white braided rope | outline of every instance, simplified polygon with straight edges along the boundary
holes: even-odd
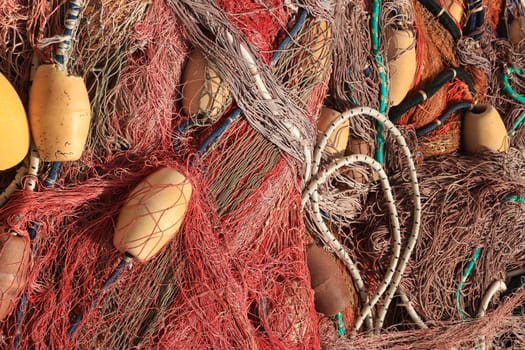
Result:
[[[487,309],[490,302],[497,293],[505,291],[507,288],[506,284],[502,280],[498,280],[494,282],[493,282],[488,289],[482,299],[477,315],[478,319],[484,317]]]
[[[387,131],[392,134],[406,156],[413,193],[414,209],[412,231],[402,256],[395,252],[401,247],[400,235],[396,234],[395,222],[398,222],[393,199],[390,203],[382,178],[381,181],[386,196],[391,217],[393,252],[389,270],[385,276],[384,281],[376,293],[363,309],[356,325],[355,330],[359,329],[364,318],[368,316],[374,306],[390,284],[390,287],[386,293],[386,299],[376,318],[376,330],[381,328],[389,305],[396,292],[410,256],[417,241],[419,233],[421,214],[421,205],[419,189],[416,171],[412,156],[406,142],[398,129],[387,118],[377,111],[368,107],[357,107],[344,112],[331,123],[316,147],[312,167],[312,173],[315,177],[319,170],[323,150],[326,146],[330,136],[340,124],[352,117],[359,115],[367,115],[382,123]],[[309,190],[313,195],[314,214],[316,218],[316,223],[322,231],[323,239],[328,241],[331,248],[336,247],[334,251],[343,262],[347,265],[358,290],[365,290],[358,285],[363,282],[353,262],[350,266],[354,266],[355,270],[349,267],[350,258],[342,246],[344,255],[337,247],[341,245],[332,234],[326,235],[325,225],[318,207],[318,193],[311,189],[318,186],[312,183]],[[402,300],[415,323],[422,328],[427,327],[413,308],[405,294],[401,293]],[[381,178],[387,176],[381,166],[375,168],[370,161],[371,166],[379,173]],[[305,196],[303,193],[303,207],[311,195]],[[392,213],[396,213],[396,219],[392,220]],[[363,301],[368,299],[360,297]],[[390,206],[394,207],[393,211]]]
[[[414,322],[420,329],[428,329],[428,327],[417,313],[413,306],[412,306],[411,302],[406,295],[404,291],[400,288],[398,288],[397,293],[400,297],[402,303],[410,317]]]
[[[67,30],[72,34],[67,34],[56,37],[59,38],[58,44],[55,50],[55,55],[62,56],[64,61],[60,68],[65,69],[68,63],[71,47],[71,40],[72,40],[80,22],[79,16],[82,9],[84,5],[84,0],[69,0],[66,4],[67,7],[65,12],[64,19],[64,34]]]
[[[401,243],[400,228],[397,210],[395,206],[391,188],[386,173],[380,164],[372,158],[366,155],[351,155],[336,160],[327,167],[321,174],[316,177],[308,187],[308,192],[310,196],[316,224],[321,232],[320,238],[331,248],[334,250],[340,259],[344,261],[349,270],[354,280],[361,299],[361,303],[365,306],[356,322],[355,328],[359,329],[367,316],[371,319],[366,322],[372,327],[371,318],[371,311],[387,288],[394,274],[396,266],[398,262],[401,249]],[[387,200],[387,204],[390,215],[390,221],[394,239],[393,250],[389,268],[384,278],[384,282],[381,284],[371,300],[368,300],[368,296],[360,274],[356,266],[351,261],[347,253],[344,260],[338,252],[346,249],[337,240],[325,223],[319,207],[319,195],[317,191],[318,186],[325,181],[329,176],[342,167],[351,165],[356,163],[363,163],[370,166],[378,173],[383,191]]]
[[[24,190],[34,191],[36,186],[38,173],[40,162],[39,154],[34,144],[32,142],[29,157],[29,165],[28,170],[26,175],[27,179],[24,184]]]
[[[0,207],[6,203],[8,199],[14,192],[21,183],[21,181],[27,170],[24,166],[21,166],[17,171],[15,176],[14,178],[10,183],[4,190],[0,195]]]
[[[246,60],[250,73],[254,80],[256,85],[264,100],[274,100],[274,98],[268,89],[261,76],[254,57],[246,46],[241,43],[239,45],[242,57]],[[303,183],[309,180],[312,160],[311,159],[311,151],[308,146],[304,145],[303,150],[305,158],[305,171],[303,177]],[[288,122],[283,121],[283,125],[287,128],[293,138],[297,140],[301,139],[301,132],[297,127]],[[226,33],[227,40],[232,44],[235,42],[231,33],[227,32]],[[270,103],[269,107],[273,115],[278,116],[279,113]]]

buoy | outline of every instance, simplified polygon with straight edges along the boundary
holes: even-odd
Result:
[[[515,45],[517,44],[524,39],[525,39],[525,16],[521,16],[512,20],[508,28],[508,37],[510,42]]]
[[[171,168],[162,168],[149,176],[136,187],[127,198],[119,216],[113,241],[114,246],[120,251],[128,254],[140,261],[147,261],[160,251],[177,233],[183,221],[192,192],[192,186],[185,176]]]
[[[338,126],[330,136],[327,145],[325,149],[330,155],[335,156],[342,156],[346,149],[348,143],[349,137],[349,122],[350,121],[346,120]],[[318,140],[322,137],[324,133],[329,127],[333,121],[339,117],[341,113],[335,110],[326,107],[322,107],[317,123],[318,135]]]
[[[32,134],[40,156],[44,161],[71,161],[78,160],[81,156],[87,140],[91,116],[90,105],[87,89],[82,78],[70,75],[53,65],[42,65],[37,68],[30,91],[29,102],[29,117]]]
[[[386,33],[388,46],[387,51],[387,64],[390,77],[390,81],[388,93],[389,103],[393,106],[400,104],[406,96],[412,86],[416,72],[417,65],[415,43],[415,36],[412,31],[406,30],[399,30],[389,28]]]
[[[317,63],[318,67],[322,68],[326,68],[331,59],[332,39],[332,31],[331,26],[329,22],[325,20],[319,20],[314,23],[311,27],[308,37],[312,39],[307,52],[312,54],[313,63]],[[323,69],[319,72],[324,75],[325,70]],[[302,69],[309,68],[307,67],[303,67]],[[322,79],[322,76],[318,78]]]
[[[11,83],[7,80],[5,76],[0,73],[0,170],[6,170],[16,165],[23,160],[29,149],[30,139],[29,127],[25,110],[20,98]]]
[[[488,150],[500,152],[506,152],[509,148],[510,141],[503,121],[497,110],[492,106],[488,104],[477,105],[470,111],[465,114],[463,122],[463,149],[470,153],[478,153]]]
[[[314,291],[314,299],[316,310],[330,317],[341,312],[348,306],[352,304],[356,306],[357,295],[351,279],[347,272],[339,267],[334,257],[329,253],[317,245],[313,244],[307,248],[307,262],[311,278],[311,286]]]
[[[222,116],[225,110],[232,101],[230,91],[227,85],[222,79],[218,73],[209,63],[204,56],[201,50],[195,49],[189,56],[182,75],[182,97],[183,113],[196,119],[197,121],[210,123],[215,121]]]
[[[27,285],[27,276],[30,264],[31,249],[28,238],[11,234],[4,230],[0,235],[0,320],[4,320],[13,310],[16,306],[20,295]]]
[[[448,0],[447,2],[448,12],[451,17],[456,21],[456,23],[461,25],[464,12],[462,5],[453,0]]]
[[[357,154],[363,154],[374,158],[374,151],[368,142],[357,138],[350,137],[349,143],[346,152],[348,155]],[[346,173],[350,175],[356,182],[363,184],[367,182],[370,176],[363,174],[363,172],[350,168]],[[377,172],[372,170],[371,178],[375,181],[379,180],[379,176]]]

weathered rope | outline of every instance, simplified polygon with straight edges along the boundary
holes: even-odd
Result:
[[[380,0],[374,0],[372,4],[372,10],[370,22],[371,35],[372,53],[376,62],[379,75],[379,91],[380,95],[379,106],[379,112],[382,114],[386,114],[388,93],[387,88],[387,80],[384,63],[379,48],[379,28],[380,6]],[[381,164],[383,164],[384,159],[383,153],[384,141],[383,130],[384,132],[383,125],[379,122],[377,122],[377,138],[376,136],[377,146],[375,156],[377,160]]]
[[[311,199],[313,212],[316,224],[320,230],[320,239],[331,248],[334,252],[348,267],[360,296],[363,305],[367,304],[362,311],[356,323],[355,330],[359,329],[364,320],[389,286],[386,303],[389,304],[397,288],[409,257],[417,240],[420,224],[421,206],[418,182],[414,163],[406,142],[398,129],[383,115],[370,107],[359,107],[344,112],[330,124],[315,149],[312,167],[313,178],[303,193],[302,201],[303,207]],[[389,270],[385,276],[384,281],[370,301],[367,301],[368,297],[365,292],[365,288],[359,273],[345,249],[337,240],[327,227],[319,207],[319,195],[317,191],[319,184],[325,181],[335,171],[341,167],[356,163],[361,162],[369,165],[378,173],[385,196],[390,214],[393,240],[393,254]],[[387,177],[381,165],[365,155],[351,155],[336,160],[319,173],[322,153],[328,142],[329,137],[342,122],[358,115],[368,115],[381,122],[394,137],[406,156],[413,189],[414,210],[412,232],[400,262],[399,254],[401,246],[397,214]],[[376,321],[379,329],[382,324],[381,313]],[[420,318],[416,317],[415,322],[421,322]]]
[[[462,320],[467,320],[466,315],[461,306],[461,291],[464,287],[467,280],[473,270],[475,266],[475,262],[479,259],[482,251],[480,247],[476,248],[470,261],[466,265],[462,274],[462,276],[455,295],[456,307],[459,314]]]
[[[523,73],[520,67],[507,66],[502,76],[503,91],[506,93],[517,102],[525,104],[525,96],[520,94],[513,89],[510,83],[509,77],[514,74],[520,78],[525,80],[525,76],[522,75]]]
[[[502,280],[498,280],[498,281],[493,282],[487,291],[482,299],[480,307],[477,314],[477,317],[480,318],[484,317],[487,309],[488,305],[494,296],[499,292],[503,292],[507,289],[506,285]]]

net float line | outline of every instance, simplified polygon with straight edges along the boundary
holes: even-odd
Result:
[[[56,48],[53,56],[55,64],[62,70],[66,70],[67,65],[70,57],[71,44],[71,40],[73,40],[76,29],[77,30],[79,23],[79,16],[84,7],[84,0],[69,0],[66,5],[66,9],[64,17],[64,21],[63,34]]]

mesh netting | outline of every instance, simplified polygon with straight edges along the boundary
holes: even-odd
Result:
[[[512,311],[525,300],[523,288],[506,296],[493,287],[524,266],[525,127],[520,124],[525,108],[502,88],[501,81],[508,65],[525,68],[524,43],[511,45],[506,38],[495,37],[494,31],[506,18],[504,1],[484,1],[486,24],[475,36],[465,36],[456,41],[421,1],[341,1],[225,0],[211,1],[131,0],[123,1],[7,0],[0,3],[0,68],[27,105],[32,70],[39,62],[52,64],[57,47],[71,45],[66,71],[83,77],[89,93],[92,112],[91,129],[82,159],[62,164],[56,186],[46,186],[57,166],[43,161],[37,176],[25,175],[35,165],[33,157],[0,174],[0,252],[2,332],[1,348],[38,349],[414,349],[522,346],[524,317]],[[453,79],[431,97],[399,118],[400,131],[416,161],[422,207],[419,233],[383,322],[377,321],[382,306],[390,302],[383,294],[358,333],[352,331],[367,303],[386,283],[395,249],[394,216],[399,220],[400,248],[407,249],[414,225],[413,183],[410,166],[394,137],[387,132],[384,163],[393,201],[381,185],[383,173],[363,163],[342,167],[321,181],[306,205],[302,190],[320,174],[309,175],[314,152],[321,152],[320,169],[346,154],[374,154],[376,134],[374,120],[360,115],[351,118],[323,153],[315,148],[318,115],[323,105],[342,111],[354,106],[378,107],[381,93],[378,83],[383,71],[373,54],[369,22],[376,3],[380,10],[379,52],[385,57],[387,28],[402,28],[416,33],[417,68],[411,91],[422,89],[447,68],[462,66],[471,76],[476,96],[462,80]],[[339,273],[352,280],[350,303],[334,318],[316,312],[306,255],[308,245],[322,243],[316,218],[321,217],[361,274],[363,289],[348,270],[348,264],[338,261]],[[508,130],[513,129],[509,153],[460,154],[461,118],[457,113],[435,131],[419,140],[413,130],[432,121],[450,105],[463,100],[490,103],[498,109]],[[204,67],[200,110],[192,115],[183,107],[185,68],[196,51]],[[178,185],[144,183],[145,178],[162,168],[176,169],[192,192],[186,197]],[[125,232],[139,222],[152,224],[138,239],[112,245],[115,231]],[[153,246],[171,229],[178,232],[156,255],[141,260],[129,257]],[[78,27],[69,38],[63,29],[64,17],[80,3]],[[175,186],[179,190],[162,209],[145,201]],[[179,207],[187,201],[186,213],[166,227],[160,226],[168,212]],[[525,95],[523,75],[513,73],[508,80],[518,94]],[[133,217],[125,228],[116,225],[126,204]],[[435,1],[447,9],[454,3],[467,11],[467,1]],[[465,268],[473,260],[473,268],[465,277]],[[37,179],[35,192],[26,184]],[[393,202],[398,214],[390,213]]]

